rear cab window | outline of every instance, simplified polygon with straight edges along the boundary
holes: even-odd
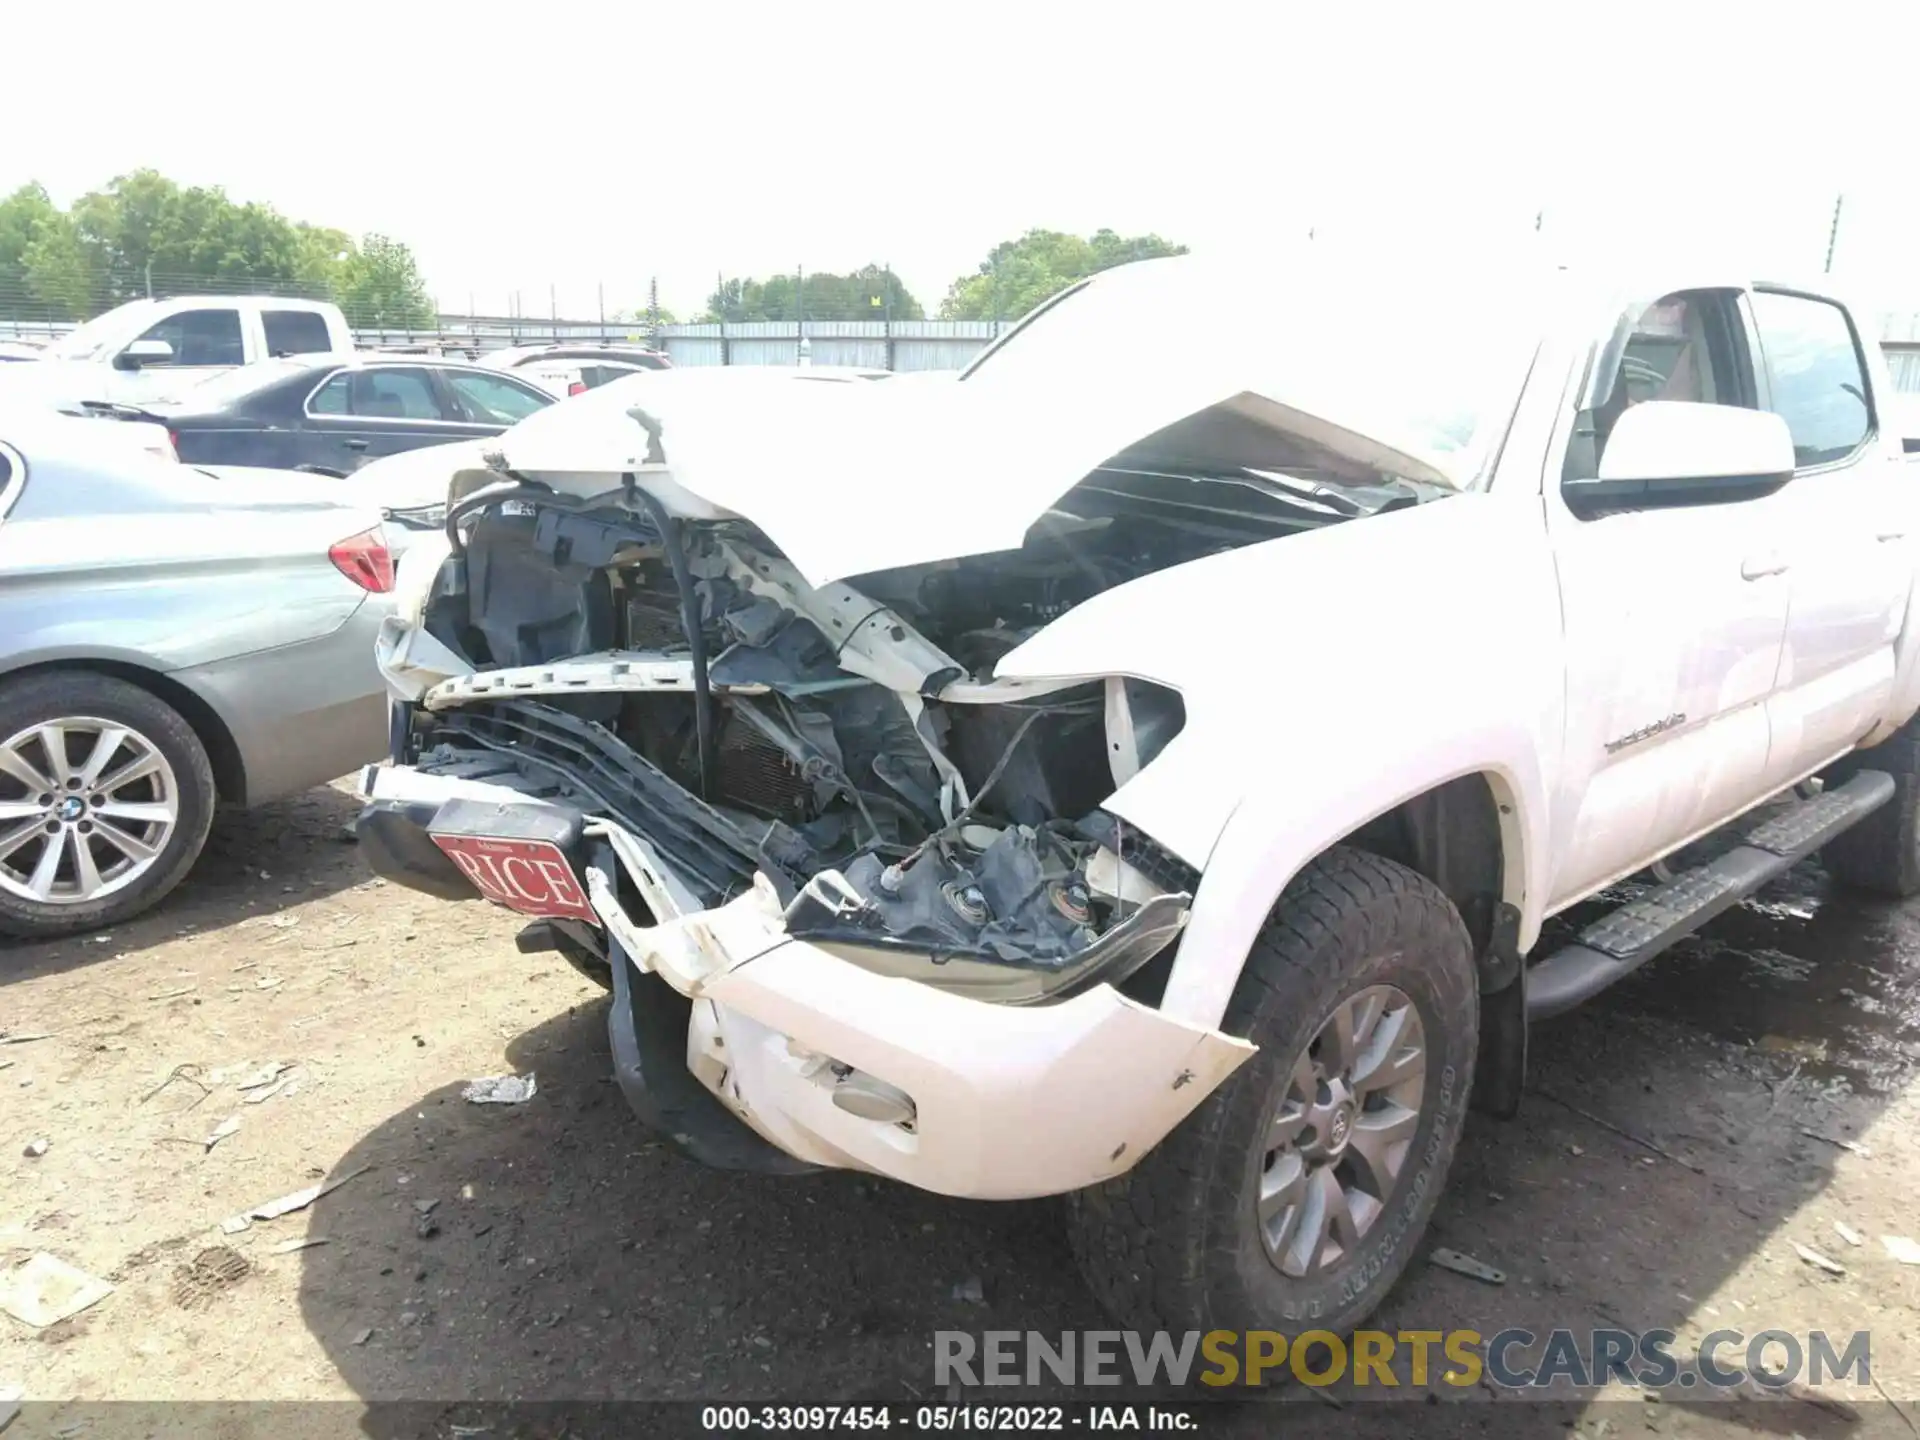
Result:
[[[303,310],[267,310],[262,313],[267,355],[273,357],[328,353],[334,348],[325,317],[319,313]]]

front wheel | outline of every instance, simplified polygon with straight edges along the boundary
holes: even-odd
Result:
[[[77,933],[118,922],[152,907],[182,879],[200,853],[211,823],[216,790],[206,751],[188,723],[166,703],[132,683],[93,672],[43,672],[0,686],[0,934],[32,939]]]
[[[1122,1324],[1147,1330],[1352,1330],[1376,1308],[1407,1264],[1435,1206],[1463,1126],[1477,1042],[1478,994],[1471,943],[1455,907],[1426,879],[1390,861],[1340,846],[1313,862],[1289,885],[1250,954],[1222,1028],[1258,1043],[1260,1051],[1128,1174],[1068,1197],[1075,1251],[1093,1291]]]

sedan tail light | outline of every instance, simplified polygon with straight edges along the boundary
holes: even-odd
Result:
[[[575,379],[568,386],[567,393],[569,397],[585,393],[589,388],[583,380]]]
[[[374,528],[335,543],[329,550],[329,558],[338,570],[357,585],[371,593],[382,594],[390,592],[394,584],[394,562],[381,531]]]

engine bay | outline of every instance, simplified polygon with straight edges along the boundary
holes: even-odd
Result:
[[[1163,885],[1125,862],[1129,839],[1101,802],[1179,733],[1185,717],[1176,691],[1119,676],[1028,690],[995,682],[994,666],[1020,643],[1090,598],[1154,572],[1349,516],[1293,480],[1283,490],[1253,477],[1101,469],[1060,500],[1012,552],[924,564],[813,588],[750,523],[676,521],[634,483],[582,500],[519,478],[452,506],[447,523],[457,546],[437,577],[423,616],[426,631],[478,671],[531,675],[534,695],[428,703],[413,719],[421,762],[485,748],[552,783],[576,802],[656,837],[668,863],[684,863],[699,903],[722,904],[762,873],[779,889],[792,934],[878,954],[897,950],[971,965],[1073,971],[1108,945],[1148,959],[1178,932]],[[733,851],[737,864],[705,866],[692,853],[708,843]]]

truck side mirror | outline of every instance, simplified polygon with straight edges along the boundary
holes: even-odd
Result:
[[[176,355],[170,342],[157,339],[140,339],[134,341],[115,357],[113,363],[115,368],[127,371],[136,371],[148,365],[162,365],[171,363]]]
[[[1790,431],[1783,418],[1770,412],[1700,402],[1649,400],[1628,408],[1614,423],[1594,478],[1571,478],[1562,485],[1563,496],[1577,515],[1590,516],[1617,510],[1720,503],[1758,497],[1775,491],[1791,480],[1796,460]]]

